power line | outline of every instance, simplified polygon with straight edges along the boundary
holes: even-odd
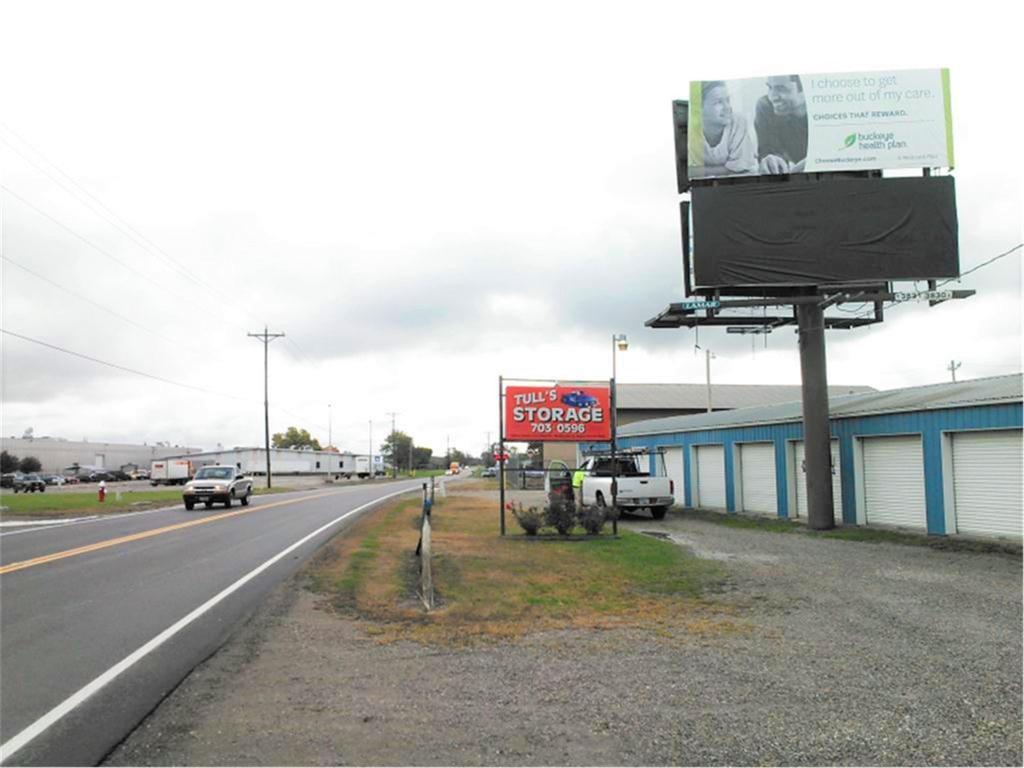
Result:
[[[962,273],[957,277],[949,278],[936,285],[937,288],[948,284],[952,282],[958,282],[968,275],[1005,257],[1019,250],[1024,247],[1024,243],[1018,243],[1007,250],[981,263]],[[866,317],[874,314],[874,310],[870,310],[857,313],[856,310],[840,310],[850,313],[856,313],[856,317]],[[894,301],[885,305],[885,308],[892,309],[909,302],[900,302]]]
[[[225,393],[208,390],[200,387],[175,381],[153,374],[148,373],[106,361],[56,345],[17,333],[0,327],[0,333],[24,340],[66,354],[93,362],[98,364],[172,385],[239,401],[248,402],[253,402],[247,399]]]
[[[38,214],[66,231],[102,255],[113,261],[123,268],[173,296],[177,301],[191,304],[193,299],[175,293],[166,285],[137,270],[122,260],[114,256],[87,238],[31,203],[5,185],[0,184],[0,188]]]
[[[20,157],[104,221],[117,229],[134,244],[147,253],[158,258],[173,269],[177,274],[203,288],[218,298],[227,298],[233,304],[240,307],[244,313],[255,319],[254,315],[244,307],[234,302],[230,295],[211,286],[199,278],[195,272],[174,258],[162,248],[148,238],[92,194],[86,188],[44,155],[34,146],[5,123],[0,123],[0,127],[27,147],[75,188],[69,186],[40,165],[7,139],[0,135],[0,139]],[[66,225],[49,216],[5,186],[8,193],[40,214],[71,232],[81,240],[144,279],[171,293],[167,286],[154,281],[98,247]],[[296,360],[310,366],[315,365],[296,341],[286,338],[285,343]],[[76,189],[96,205],[89,203],[76,193]],[[103,213],[97,210],[96,206],[102,209]],[[174,295],[180,301],[180,296]]]
[[[36,162],[8,140],[0,136],[0,140],[31,165],[106,222],[117,229],[143,250],[171,266],[177,274],[204,288],[216,297],[234,300],[228,293],[217,289],[197,277],[190,268],[178,261],[163,249],[140,232],[53,162],[5,123],[0,123],[1,127],[28,148],[70,183],[75,189],[69,187]],[[285,344],[298,353],[297,360],[313,366],[313,363],[297,343],[286,337]],[[93,201],[109,215],[102,213],[94,206],[80,197],[75,191],[76,189]],[[252,319],[257,319],[243,306],[234,304]]]
[[[59,179],[40,166],[10,142],[0,136],[1,141],[13,150],[27,162],[106,222],[118,230],[143,250],[161,260],[179,275],[206,289],[217,297],[229,297],[226,293],[211,286],[196,276],[190,268],[179,262],[137,230],[65,172],[6,124],[0,124],[8,132],[29,148],[68,181],[75,189],[71,189]],[[95,206],[84,200],[76,193],[76,189],[93,201],[109,215],[102,214]],[[242,307],[243,312],[250,313]]]
[[[54,281],[15,261],[4,254],[0,254],[0,259],[24,271],[40,280],[85,302],[109,314],[118,319],[175,345],[187,345],[194,349],[199,349],[190,343],[170,338],[107,307]]]

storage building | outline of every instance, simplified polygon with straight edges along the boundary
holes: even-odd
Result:
[[[1020,540],[1023,532],[1022,375],[1013,375],[830,398],[835,521],[840,524],[893,526],[937,535],[964,534]],[[675,481],[677,504],[805,520],[807,513],[801,402],[642,421],[619,427],[618,445],[663,450],[667,471]]]

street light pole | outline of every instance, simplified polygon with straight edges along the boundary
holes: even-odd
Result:
[[[611,448],[612,468],[611,491],[613,508],[617,507],[616,456],[617,440],[617,411],[618,407],[617,388],[616,350],[626,351],[628,347],[628,341],[625,334],[612,334],[612,360],[613,364],[611,400]],[[617,534],[617,518],[613,523],[613,534]]]

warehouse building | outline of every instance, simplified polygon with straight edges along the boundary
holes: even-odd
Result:
[[[198,453],[200,449],[180,446],[110,443],[106,442],[74,441],[51,437],[2,438],[2,449],[21,459],[31,456],[39,460],[45,473],[61,474],[65,468],[75,465],[97,469],[116,470],[126,466],[131,466],[148,469],[153,460],[176,456],[186,456]]]
[[[347,478],[368,474],[367,454],[359,455],[349,452],[342,452],[292,448],[271,448],[270,453],[271,473],[285,475],[323,474]],[[243,473],[256,475],[267,474],[267,453],[264,448],[246,447],[233,448],[171,457],[189,459],[196,468],[210,464],[233,465]],[[374,456],[375,474],[384,474],[384,464],[382,456],[378,454]]]
[[[963,534],[1020,539],[1024,530],[1022,423],[1022,375],[1014,375],[830,398],[835,521],[840,524],[894,526],[937,535]],[[667,474],[676,482],[677,502],[687,506],[775,516],[792,519],[807,519],[807,507],[801,402],[634,422],[618,429],[619,446],[662,450]]]

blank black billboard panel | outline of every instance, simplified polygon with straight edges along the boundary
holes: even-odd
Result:
[[[820,180],[702,186],[692,188],[695,281],[697,287],[796,286],[950,277],[958,277],[958,233],[953,176],[895,178],[828,178]]]

